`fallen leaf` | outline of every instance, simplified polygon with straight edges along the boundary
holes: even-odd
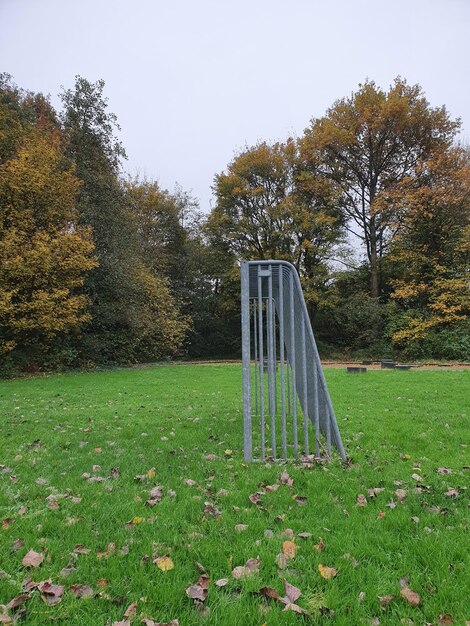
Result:
[[[338,571],[334,567],[330,567],[322,564],[320,563],[318,566],[319,571],[322,577],[327,580],[337,576]]]
[[[73,553],[80,554],[88,554],[92,551],[81,544],[77,544],[74,549],[73,552]]]
[[[216,581],[215,584],[218,587],[222,587],[227,585],[229,581],[227,578],[223,578]]]
[[[44,559],[44,555],[42,553],[38,553],[32,550],[30,550],[24,557],[22,561],[23,566],[28,567],[38,567],[42,563]]]
[[[449,626],[453,624],[453,619],[451,615],[447,614],[440,614],[438,618],[438,626]]]
[[[6,610],[11,610],[15,609],[23,604],[31,598],[29,597],[31,597],[29,593],[23,593],[10,600],[7,605],[5,605]]]
[[[254,494],[249,495],[249,501],[256,505],[261,505],[262,503],[262,501],[259,493],[258,492],[252,493]]]
[[[124,621],[113,622],[112,626],[131,626],[131,624],[129,620],[122,620]]]
[[[7,517],[2,520],[2,529],[5,530],[6,530],[12,526],[15,520],[14,519],[14,518]]]
[[[367,490],[370,498],[374,498],[380,493],[384,491],[384,488],[368,488]]]
[[[49,606],[53,606],[61,602],[61,597],[64,591],[64,586],[60,585],[53,585],[50,580],[39,583],[37,588],[40,593],[42,598]]]
[[[164,572],[168,571],[174,568],[174,565],[172,559],[168,556],[164,556],[162,557],[158,557],[153,561],[157,566],[158,568]]]
[[[367,505],[367,500],[365,496],[365,495],[360,493],[359,495],[358,493],[356,500],[357,506],[358,506],[362,507]]]
[[[158,486],[156,486],[150,491],[149,496],[150,496],[148,500],[146,501],[146,505],[151,506],[153,506],[161,502],[161,500],[163,496],[163,491],[162,487]]]
[[[239,566],[235,567],[232,571],[232,576],[237,579],[248,577],[254,574],[259,572],[260,562],[259,558],[253,559],[246,560],[245,566]]]
[[[421,476],[415,473],[413,473],[411,477],[414,478],[412,479],[418,482],[421,482],[423,480]]]
[[[279,480],[280,483],[288,486],[292,486],[294,481],[293,480],[289,475],[287,471],[285,471],[280,475]]]
[[[415,592],[408,587],[403,587],[400,592],[401,596],[406,600],[413,606],[417,606],[419,605],[421,600],[419,594]]]
[[[402,489],[397,489],[395,492],[396,495],[399,502],[401,502],[406,498],[407,492],[406,490]]]
[[[291,541],[288,540],[283,542],[282,548],[282,552],[287,558],[291,559],[295,557],[297,549],[297,547],[295,543]]]
[[[275,589],[268,587],[264,587],[260,589],[258,593],[264,597],[274,599],[279,601],[280,597],[279,593]]]
[[[453,470],[451,468],[445,467],[440,467],[437,469],[437,473],[440,474],[451,474]]]
[[[234,527],[236,531],[241,532],[242,532],[248,529],[248,525],[244,524],[238,524]]]
[[[322,552],[325,546],[324,540],[320,537],[319,539],[319,543],[314,545],[314,549],[318,552]]]
[[[448,489],[444,494],[444,496],[451,497],[458,497],[459,495],[459,491],[456,489],[452,488],[448,488]]]
[[[276,557],[275,562],[279,569],[284,569],[286,568],[288,564],[288,560],[286,556],[282,553],[279,553]]]
[[[213,504],[207,501],[204,504],[204,514],[208,517],[218,517],[221,515],[221,511]]]
[[[311,537],[312,535],[312,533],[308,532],[302,532],[297,535],[299,538],[306,539]]]
[[[127,617],[132,617],[136,615],[137,607],[137,602],[134,602],[129,605],[124,614],[124,617],[129,618]]]
[[[92,598],[94,594],[93,588],[89,585],[85,584],[79,584],[77,583],[70,586],[70,591],[75,597],[83,599]]]
[[[300,589],[295,587],[286,581],[284,581],[285,593],[286,594],[284,597],[280,597],[279,600],[286,605],[283,611],[292,611],[300,614],[304,614],[308,613],[294,602],[300,597],[301,593]]]
[[[12,542],[11,546],[12,550],[16,551],[24,547],[25,543],[23,539],[16,539],[16,540]]]
[[[380,603],[381,608],[385,608],[394,598],[394,595],[387,595],[385,596],[378,596]]]

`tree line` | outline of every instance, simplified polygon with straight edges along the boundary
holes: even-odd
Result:
[[[397,78],[387,92],[369,80],[349,97],[336,101],[322,118],[313,119],[301,138],[246,147],[214,179],[215,208],[207,215],[189,193],[178,187],[170,193],[154,181],[123,176],[124,149],[118,138],[119,125],[104,95],[104,81],[92,83],[81,77],[61,93],[62,109],[56,112],[47,97],[18,88],[7,74],[0,75],[0,355],[2,373],[153,361],[167,358],[238,357],[240,349],[239,260],[280,258],[291,261],[299,272],[322,356],[468,359],[470,355],[470,218],[470,152],[456,142],[461,121],[451,119],[445,107],[432,108],[419,87]]]

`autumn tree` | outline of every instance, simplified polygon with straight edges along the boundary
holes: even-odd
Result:
[[[381,293],[381,261],[395,232],[396,221],[390,221],[387,214],[379,210],[381,196],[401,180],[412,175],[418,163],[429,158],[436,153],[448,151],[460,125],[459,121],[451,120],[444,107],[431,108],[419,85],[408,85],[405,80],[397,77],[387,93],[368,80],[350,97],[336,101],[323,118],[313,119],[301,142],[301,155],[305,168],[318,178],[332,182],[339,195],[341,211],[348,222],[348,228],[363,244],[370,270],[370,296],[376,299]]]
[[[64,156],[59,131],[48,132],[29,123],[28,110],[22,110],[22,95],[4,85],[0,94],[0,133],[3,158],[0,167],[0,352],[16,365],[22,360],[24,366],[39,366],[47,353],[64,337],[79,330],[90,319],[87,311],[88,299],[82,292],[84,277],[95,265],[90,229],[78,225],[75,205],[80,186],[73,167],[68,164]],[[37,98],[36,103],[46,103],[44,99]],[[32,102],[23,105],[28,109]]]
[[[239,259],[285,259],[293,262],[303,278],[307,288],[309,301],[313,299],[328,275],[326,261],[341,233],[341,217],[336,207],[336,197],[331,184],[326,180],[312,177],[308,172],[301,172],[296,141],[289,140],[285,143],[268,144],[263,142],[238,154],[222,173],[216,176],[214,188],[217,203],[208,220],[206,230],[211,240],[235,255]]]
[[[429,159],[417,163],[412,174],[402,180],[381,199],[383,215],[389,214],[390,223],[397,222],[400,227],[391,245],[391,257],[397,265],[397,276],[392,282],[393,290],[392,297],[400,306],[402,314],[395,324],[392,340],[400,347],[406,348],[409,352],[432,333],[447,328],[462,327],[462,332],[468,333],[468,327],[464,324],[469,321],[470,311],[469,270],[470,266],[470,159],[468,150],[456,147],[443,153],[436,153]]]

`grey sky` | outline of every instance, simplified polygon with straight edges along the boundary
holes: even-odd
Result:
[[[462,117],[464,140],[468,141],[470,120],[469,40],[470,24],[470,0],[167,0],[0,0],[0,70],[9,72],[21,87],[50,94],[56,107],[61,85],[72,87],[77,73],[93,81],[104,78],[110,109],[116,113],[122,129],[121,138],[129,156],[126,171],[157,179],[162,186],[171,189],[176,181],[200,199],[202,209],[209,210],[213,176],[224,169],[236,151],[259,140],[283,140],[290,134],[300,135],[312,117],[322,115],[335,99],[348,95],[367,77],[386,88],[398,74],[412,83],[420,82],[433,106],[445,104],[453,117]]]

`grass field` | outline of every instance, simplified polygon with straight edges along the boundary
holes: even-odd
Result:
[[[49,580],[65,589],[43,586],[32,590],[22,604],[8,613],[31,625],[106,626],[115,622],[140,624],[144,617],[162,624],[178,618],[180,625],[215,624],[234,626],[301,624],[367,625],[372,624],[465,624],[470,618],[470,512],[469,505],[470,447],[470,372],[374,371],[355,377],[342,370],[325,370],[346,449],[352,460],[347,468],[337,460],[308,469],[290,464],[244,465],[242,453],[241,408],[241,369],[240,365],[201,366],[169,366],[7,381],[0,383],[1,434],[0,453],[0,604],[6,604],[21,593],[25,577],[37,583]],[[284,579],[302,592],[295,603],[308,613],[300,614],[279,600],[259,593],[266,586],[284,595]],[[203,569],[212,580],[206,589],[204,580],[192,593],[206,600],[193,601],[184,589],[197,581]],[[26,568],[21,561],[31,549],[44,557],[39,567]],[[256,557],[251,575],[234,578],[231,570]],[[273,487],[285,470],[294,482]],[[250,502],[249,495],[261,491],[261,505]],[[358,504],[359,493],[368,501],[363,507]],[[155,486],[153,493],[154,505],[145,504]],[[220,579],[229,579],[222,587],[214,583]]]

